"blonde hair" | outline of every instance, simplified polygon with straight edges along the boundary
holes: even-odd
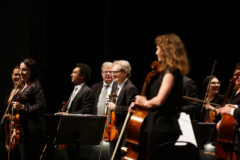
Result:
[[[180,71],[183,75],[187,75],[189,72],[190,68],[186,50],[185,51],[185,47],[182,41],[178,35],[171,33],[169,34],[161,35],[156,37],[155,40],[156,47],[157,46],[159,46],[161,50],[159,55],[161,60],[160,65],[160,71],[164,70],[167,66],[171,66],[170,67],[179,69]]]

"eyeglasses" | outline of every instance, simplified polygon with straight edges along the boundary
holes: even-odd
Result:
[[[112,71],[104,71],[101,73],[108,74],[112,74]]]
[[[117,74],[123,70],[119,70],[117,71],[112,71],[113,74]]]
[[[220,82],[211,82],[211,84],[220,84]]]

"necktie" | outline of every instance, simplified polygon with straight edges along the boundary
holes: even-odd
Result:
[[[104,85],[102,89],[102,92],[101,92],[99,97],[98,106],[97,105],[98,109],[97,114],[100,115],[104,115],[105,113],[105,106],[107,103],[107,98],[108,94],[107,96],[109,86],[111,85],[108,84],[106,85]]]
[[[77,87],[75,87],[74,90],[71,95],[69,100],[66,112],[68,112],[70,108],[72,102],[77,93],[79,88]]]

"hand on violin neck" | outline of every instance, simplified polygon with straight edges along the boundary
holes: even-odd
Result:
[[[24,109],[24,105],[19,103],[20,102],[12,102],[13,106],[13,109],[19,110],[23,110]]]
[[[14,144],[16,143],[16,129],[12,129],[11,133],[12,131],[10,141],[13,145]]]
[[[11,114],[5,114],[4,117],[4,119],[11,120],[13,118]]]
[[[108,108],[113,111],[115,110],[116,106],[114,103],[110,102],[107,104],[107,106]]]

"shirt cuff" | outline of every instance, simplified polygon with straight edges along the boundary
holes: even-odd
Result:
[[[232,110],[231,108],[230,115],[233,116],[234,112],[234,110],[237,108],[233,108]]]

